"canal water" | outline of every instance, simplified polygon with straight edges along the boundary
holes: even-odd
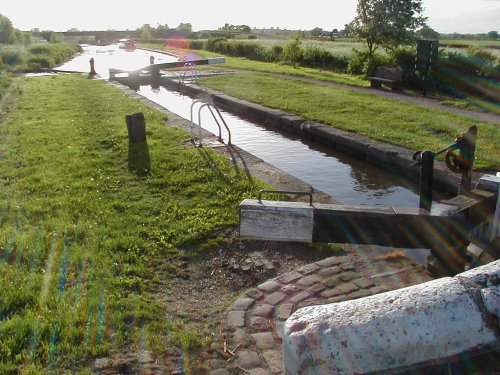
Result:
[[[226,112],[221,112],[231,131],[232,143],[272,165],[302,180],[314,188],[332,196],[342,204],[380,206],[418,207],[419,197],[415,190],[415,185],[404,178],[372,165],[361,160],[297,138],[271,130],[252,122]],[[150,56],[155,56],[155,63],[177,61],[174,56],[142,50],[130,52],[120,49],[115,45],[109,46],[83,46],[83,53],[58,68],[62,70],[89,72],[89,58],[94,58],[96,71],[104,80],[109,78],[108,68],[130,70],[136,69],[149,65]],[[163,88],[154,89],[149,86],[141,86],[137,93],[189,120],[191,115],[191,105],[194,99]],[[218,128],[209,111],[205,107],[201,112],[202,128],[218,135]],[[198,107],[194,107],[194,122],[198,125]],[[223,138],[227,141],[227,134],[223,133]]]

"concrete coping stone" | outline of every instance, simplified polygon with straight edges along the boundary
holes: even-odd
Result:
[[[498,347],[500,340],[499,320],[500,316],[500,260],[456,276],[438,279],[422,284],[359,299],[319,306],[304,307],[298,310],[286,321],[283,342],[285,374],[311,373],[360,374],[393,372],[399,369],[419,367],[437,363],[462,354],[478,354]],[[364,293],[358,293],[361,298]]]

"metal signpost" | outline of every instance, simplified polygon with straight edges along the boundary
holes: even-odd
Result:
[[[427,92],[427,83],[429,72],[431,68],[436,69],[438,61],[438,56],[439,40],[418,40],[417,45],[417,55],[415,61],[415,69],[420,72],[423,77],[423,96],[426,96]]]

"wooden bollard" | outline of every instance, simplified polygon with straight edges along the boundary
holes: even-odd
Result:
[[[136,113],[131,115],[126,115],[126,122],[128,131],[129,141],[133,143],[137,143],[145,141],[146,139],[145,119],[143,113]]]
[[[94,58],[92,58],[89,60],[90,66],[90,71],[89,75],[91,76],[95,76],[97,74],[95,70],[94,63]]]

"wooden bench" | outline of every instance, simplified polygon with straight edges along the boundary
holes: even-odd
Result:
[[[380,88],[382,84],[390,85],[392,91],[401,91],[402,89],[401,80],[402,82],[402,69],[398,67],[396,68],[392,68],[381,66],[376,68],[376,73],[374,77],[367,77],[371,82],[371,88]]]

